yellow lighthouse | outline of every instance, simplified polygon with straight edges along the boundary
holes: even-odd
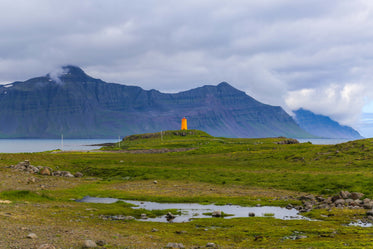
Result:
[[[187,130],[187,119],[184,117],[181,122],[181,130]]]

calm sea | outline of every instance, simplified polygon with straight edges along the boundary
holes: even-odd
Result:
[[[325,145],[329,145],[343,143],[350,141],[352,141],[355,139],[297,139],[300,143],[309,142],[311,142],[313,144]]]
[[[100,146],[89,146],[93,144],[113,143],[118,142],[118,138],[116,139],[64,139],[63,141],[60,139],[0,139],[0,153],[18,153],[27,152],[25,153],[48,151],[52,150],[59,149],[66,151],[78,150],[82,150],[86,151],[100,148]],[[310,141],[313,144],[335,144],[347,142],[352,140],[344,139],[297,139],[301,143]]]
[[[58,139],[0,139],[0,153],[10,153],[33,152],[39,152],[52,150],[59,149],[66,151],[77,150],[88,150],[99,149],[101,146],[88,146],[94,144],[111,143],[118,142],[118,138],[116,139],[62,139],[64,140]]]

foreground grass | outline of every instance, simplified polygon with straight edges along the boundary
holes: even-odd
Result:
[[[86,195],[127,199],[166,202],[188,202],[248,205],[276,205],[299,204],[297,197],[305,193],[320,195],[332,195],[342,190],[362,192],[369,198],[373,198],[373,159],[373,139],[360,140],[338,145],[280,144],[286,138],[250,139],[236,139],[216,138],[199,131],[169,131],[162,134],[149,134],[133,136],[112,147],[100,152],[0,154],[0,199],[12,200],[13,204],[0,204],[2,220],[0,232],[12,231],[4,248],[32,242],[24,238],[29,231],[46,235],[31,243],[38,244],[52,242],[63,248],[71,246],[79,247],[82,240],[88,238],[107,241],[109,248],[162,248],[169,242],[183,243],[187,248],[201,246],[213,241],[222,248],[253,248],[356,247],[372,247],[371,237],[372,228],[351,227],[345,225],[364,216],[364,212],[356,210],[313,211],[307,215],[319,221],[283,221],[272,218],[202,219],[180,224],[150,223],[152,222],[102,220],[100,215],[131,215],[137,217],[143,212],[150,216],[160,215],[159,211],[134,210],[123,204],[99,204],[77,203],[70,200],[82,198]],[[86,177],[79,179],[69,179],[57,177],[35,176],[37,181],[28,184],[30,175],[13,171],[4,167],[29,159],[33,165],[43,165],[57,170],[81,171]],[[297,235],[305,235],[302,239],[293,240]],[[178,152],[159,153],[165,150]]]

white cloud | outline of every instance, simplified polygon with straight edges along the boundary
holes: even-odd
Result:
[[[345,125],[354,125],[360,116],[361,115],[361,111],[365,103],[364,98],[361,98],[366,90],[363,85],[351,83],[351,84],[340,85],[334,84],[319,88],[311,88],[292,91],[288,92],[286,102],[287,106],[292,110],[296,110],[305,107],[311,110],[317,114],[325,115],[329,116]]]

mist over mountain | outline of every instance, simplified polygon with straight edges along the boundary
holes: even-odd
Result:
[[[309,133],[323,138],[338,138],[355,139],[359,139],[363,138],[359,133],[359,132],[348,126],[343,126],[338,123],[327,116],[322,115],[318,115],[310,111],[302,108],[292,112],[296,115],[295,118],[296,122],[298,123],[300,127]]]
[[[23,81],[0,86],[0,138],[56,138],[62,135],[67,138],[112,138],[131,134],[180,129],[180,122],[183,117],[187,117],[189,128],[202,130],[215,136],[238,137],[275,137],[279,136],[296,137],[311,137],[308,133],[301,129],[295,122],[281,107],[267,105],[259,102],[224,82],[216,86],[205,86],[183,92],[172,94],[162,93],[156,90],[144,90],[140,87],[109,83],[88,76],[80,68],[73,66],[64,66],[60,72]]]

